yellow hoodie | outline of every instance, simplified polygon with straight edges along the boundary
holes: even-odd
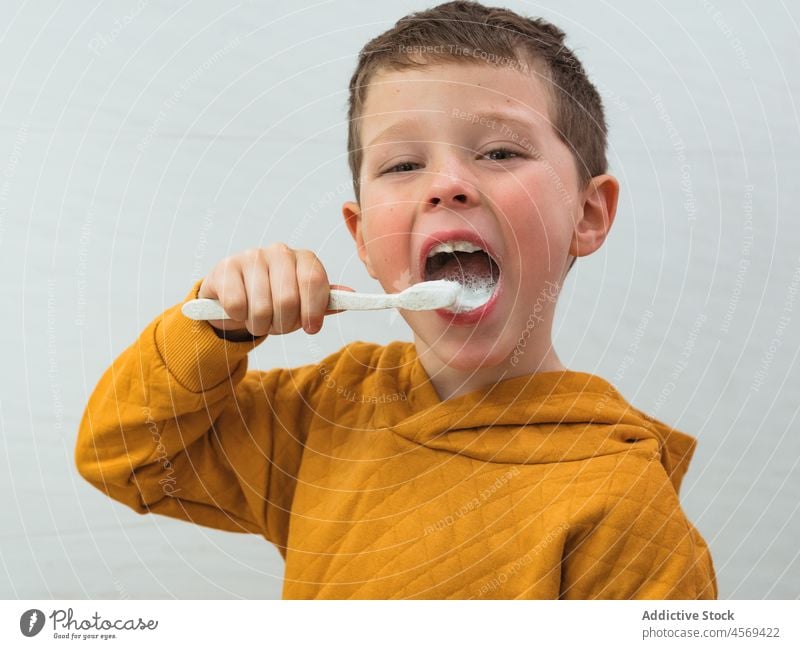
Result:
[[[103,375],[88,402],[78,433],[75,458],[80,474],[111,497],[142,513],[157,513],[224,530],[261,534],[278,548],[286,563],[283,598],[387,599],[392,598],[595,598],[686,599],[718,597],[715,572],[706,543],[683,513],[677,494],[697,442],[640,412],[599,376],[570,370],[517,377],[441,402],[409,342],[393,342],[383,347],[358,340],[313,365],[247,372],[247,352],[259,343],[221,340],[207,323],[187,320],[177,304],[155,319]],[[199,280],[185,299],[196,298]]]

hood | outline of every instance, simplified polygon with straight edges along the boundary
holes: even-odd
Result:
[[[500,381],[490,387],[441,401],[417,355],[413,343],[394,342],[386,347],[380,364],[382,368],[399,368],[395,371],[379,372],[378,381],[384,393],[406,393],[407,399],[377,406],[373,420],[376,426],[388,428],[412,442],[437,450],[465,455],[486,462],[525,464],[538,464],[581,460],[630,451],[634,445],[649,447],[658,456],[677,493],[696,447],[696,439],[643,413],[629,404],[611,384],[596,375],[569,370],[520,376]]]

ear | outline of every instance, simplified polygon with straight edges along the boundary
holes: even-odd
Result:
[[[581,194],[582,206],[582,213],[575,226],[569,250],[570,254],[576,257],[586,256],[596,251],[605,241],[615,217],[619,191],[619,183],[615,177],[607,174],[592,177]]]
[[[361,210],[359,204],[355,202],[349,201],[343,204],[342,211],[347,227],[354,239],[357,246],[358,253],[368,272],[373,279],[377,279],[366,249],[364,242]]]

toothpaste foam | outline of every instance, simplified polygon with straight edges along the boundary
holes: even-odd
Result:
[[[462,291],[456,303],[453,307],[449,307],[448,310],[458,313],[473,310],[487,303],[491,297],[496,287],[496,281],[490,276],[483,275],[479,276],[473,275],[466,275],[458,281],[462,287]]]

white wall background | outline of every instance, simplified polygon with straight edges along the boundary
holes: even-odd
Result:
[[[156,516],[141,517],[95,490],[78,476],[72,460],[76,429],[89,394],[107,366],[159,312],[177,302],[217,260],[235,251],[277,240],[317,251],[334,281],[367,290],[378,288],[360,265],[339,210],[351,194],[346,162],[346,90],[359,47],[407,13],[435,3],[402,0],[387,4],[360,0],[222,3],[86,2],[4,2],[0,41],[0,292],[3,306],[0,345],[0,598],[279,598],[283,561],[260,537],[224,533]],[[800,596],[800,485],[798,421],[800,314],[797,291],[800,278],[798,67],[798,10],[796,4],[686,0],[668,2],[505,2],[518,11],[549,18],[564,29],[604,96],[611,128],[610,161],[623,186],[618,216],[606,246],[574,267],[560,303],[555,335],[557,352],[568,367],[605,376],[637,407],[699,438],[699,447],[680,496],[687,514],[711,545],[723,598],[795,598]],[[411,340],[403,320],[386,313],[345,314],[329,319],[321,334],[274,337],[251,355],[251,369],[313,362],[351,340]]]

